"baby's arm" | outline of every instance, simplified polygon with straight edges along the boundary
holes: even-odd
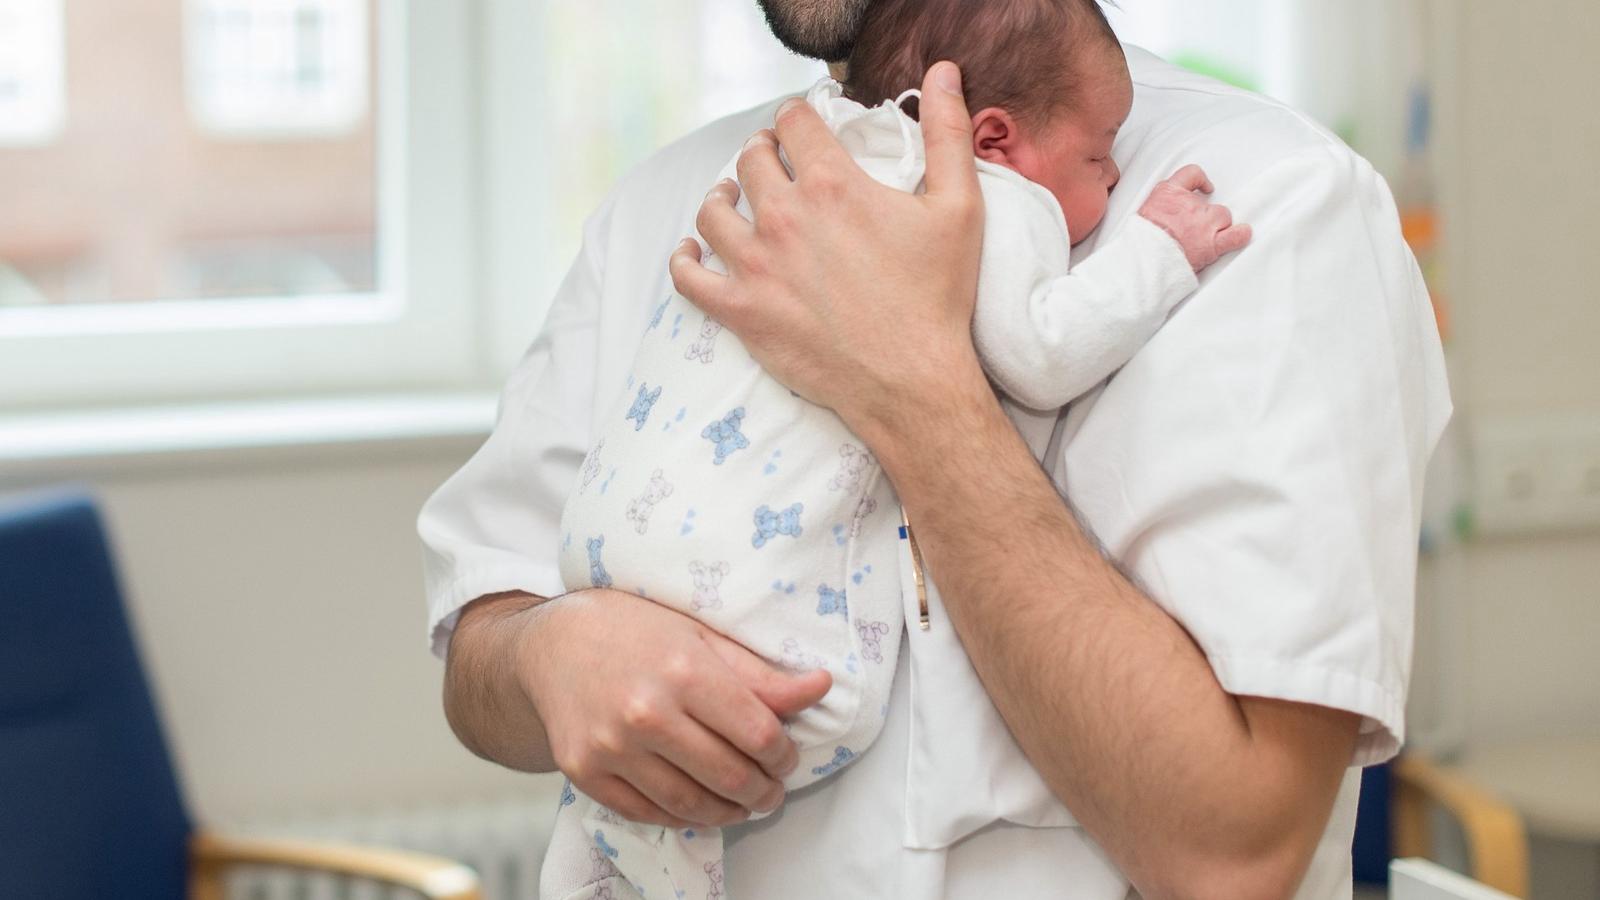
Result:
[[[1089,390],[1127,362],[1156,333],[1176,305],[1197,287],[1196,273],[1224,254],[1249,242],[1248,226],[1234,226],[1226,211],[1193,192],[1210,188],[1199,168],[1190,166],[1159,186],[1137,216],[1079,265],[1067,272],[1067,246],[1048,246],[1049,234],[1059,231],[1059,215],[1047,221],[1039,215],[1037,193],[1024,199],[1018,185],[1006,178],[984,178],[988,206],[983,267],[974,322],[974,340],[989,374],[1003,392],[1026,407],[1044,410],[1059,408]]]

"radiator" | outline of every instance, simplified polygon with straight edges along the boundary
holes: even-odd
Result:
[[[485,900],[537,900],[539,870],[556,812],[554,799],[542,796],[532,798],[303,819],[253,824],[228,831],[244,835],[333,841],[431,853],[464,863],[480,874]],[[227,900],[411,900],[415,893],[352,880],[273,869],[242,868],[227,877]]]

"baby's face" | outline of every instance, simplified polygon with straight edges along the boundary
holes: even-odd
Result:
[[[1076,110],[1062,113],[1040,128],[1024,128],[1020,147],[1011,161],[1015,171],[1050,190],[1062,207],[1073,245],[1083,241],[1103,219],[1110,192],[1120,179],[1120,172],[1110,153],[1118,132],[1131,110],[1134,89],[1120,58],[1117,63],[1082,84],[1082,101]]]

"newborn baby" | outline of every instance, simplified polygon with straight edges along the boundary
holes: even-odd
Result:
[[[800,749],[800,765],[784,784],[794,790],[848,766],[874,740],[882,724],[905,621],[918,615],[919,568],[894,493],[871,454],[831,411],[809,404],[765,373],[734,336],[675,294],[653,306],[623,395],[597,418],[596,438],[564,510],[560,562],[566,588],[616,587],[689,614],[782,667],[829,669],[834,685],[822,701],[785,725]],[[805,97],[860,166],[880,182],[908,192],[920,188],[924,165],[920,127],[901,105],[932,61],[952,58],[963,65],[987,212],[973,336],[986,370],[1001,392],[1031,409],[1055,410],[1106,378],[1130,358],[1196,284],[1196,271],[1249,236],[1190,190],[1207,186],[1196,168],[1159,190],[1143,212],[1075,269],[1069,266],[1069,249],[1099,223],[1118,173],[1109,152],[1133,96],[1121,50],[1099,13],[1062,0],[878,0],[851,58],[848,88],[824,78]],[[724,898],[720,829],[675,829],[630,822],[567,786],[540,881],[543,898]]]
[[[975,110],[973,143],[986,203],[986,230],[973,338],[993,382],[1016,402],[1036,410],[1055,410],[1091,388],[1128,360],[1153,335],[1179,300],[1194,290],[1193,275],[1251,239],[1248,225],[1234,225],[1226,209],[1205,202],[1193,193],[1213,189],[1198,166],[1185,167],[1156,189],[1135,217],[1068,276],[1069,248],[1085,240],[1103,219],[1110,191],[1121,176],[1110,150],[1132,104],[1133,90],[1120,44],[1097,7],[1061,0],[920,0],[887,0],[873,4],[848,63],[847,96],[871,106],[913,85],[933,62],[945,59],[961,65],[967,108]]]

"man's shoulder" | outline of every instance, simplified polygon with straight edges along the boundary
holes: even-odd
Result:
[[[614,188],[611,201],[617,203],[676,201],[680,194],[697,198],[708,190],[717,174],[750,135],[764,127],[770,127],[778,104],[789,95],[783,95],[747,109],[725,116],[695,130],[661,148],[626,172]]]
[[[1179,67],[1131,45],[1126,49],[1137,98],[1135,123],[1144,129],[1150,148],[1164,154],[1186,154],[1203,157],[1220,147],[1242,168],[1261,171],[1282,160],[1299,157],[1343,164],[1360,158],[1341,139],[1311,117],[1275,99]]]

